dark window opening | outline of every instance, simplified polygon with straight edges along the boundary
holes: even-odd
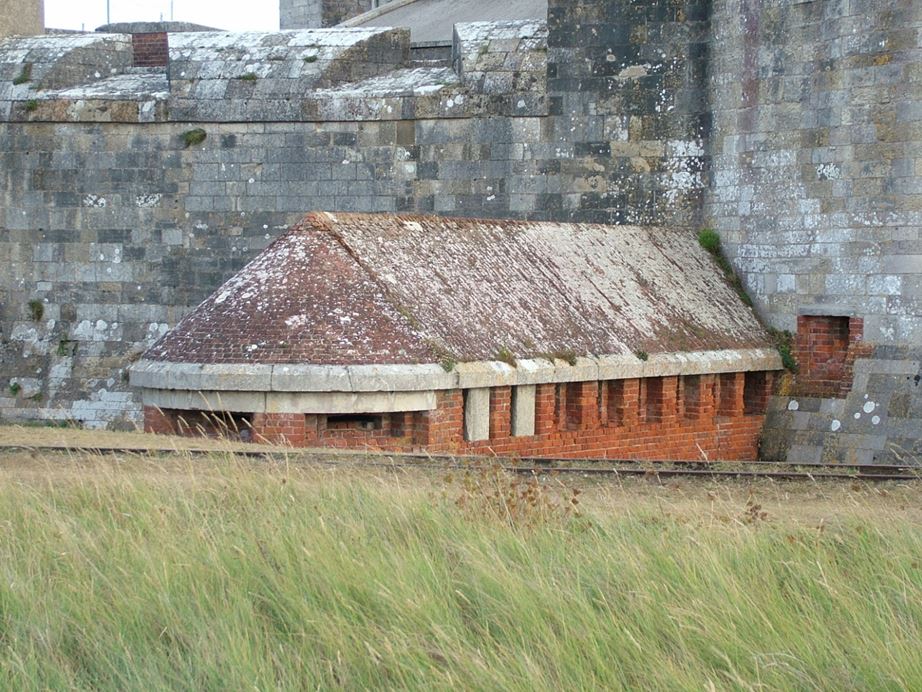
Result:
[[[396,438],[404,437],[407,433],[407,417],[411,414],[401,413],[392,413],[390,416],[390,425],[389,436]]]
[[[582,389],[583,383],[580,382],[566,383],[565,406],[565,411],[566,419],[565,424],[567,430],[576,430],[580,428],[582,423]]]
[[[213,412],[197,410],[183,410],[174,409],[162,411],[172,421],[177,433],[186,436],[197,436],[230,440],[249,441],[253,440],[252,414],[220,411]]]
[[[719,376],[719,401],[718,414],[722,416],[732,416],[736,414],[737,388],[737,373],[724,373]]]
[[[347,414],[339,415],[327,415],[326,428],[332,430],[345,430],[349,429],[368,430],[380,430],[383,426],[383,415],[355,414]]]
[[[663,416],[663,402],[664,396],[663,379],[659,377],[645,379],[646,387],[645,416],[645,422],[658,422],[662,420]]]
[[[700,418],[702,414],[701,385],[701,376],[683,376],[683,383],[684,413],[686,419],[695,420]]]
[[[796,352],[799,367],[798,384],[805,394],[816,396],[837,396],[843,387],[848,388],[848,378],[849,370],[847,366],[849,347],[852,339],[850,318],[845,316],[831,316],[810,315],[798,317],[797,347]],[[860,329],[856,326],[856,332]]]
[[[605,387],[607,392],[607,421],[609,425],[620,426],[624,424],[625,412],[625,389],[623,380],[613,380],[605,383]]]
[[[744,415],[763,415],[766,411],[769,394],[768,387],[768,379],[765,372],[749,372],[745,374],[744,387]]]

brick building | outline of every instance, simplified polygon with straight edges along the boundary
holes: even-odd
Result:
[[[294,445],[557,456],[603,456],[657,459],[754,459],[779,357],[749,307],[745,306],[689,232],[630,227],[389,215],[316,213],[308,215],[190,313],[131,368],[131,383],[142,390],[147,431],[201,434],[223,421],[246,437]]]

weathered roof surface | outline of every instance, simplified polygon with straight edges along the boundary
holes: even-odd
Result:
[[[470,22],[488,22],[505,20],[532,19],[547,20],[548,0],[506,0],[500,3],[493,0],[417,0],[409,3],[393,3],[354,18],[343,24],[347,26],[380,26],[410,28],[411,41],[418,42],[452,41],[454,24]]]
[[[768,347],[768,339],[754,316],[724,280],[710,257],[700,248],[693,233],[657,228],[387,215],[314,213],[302,220],[208,298],[147,352],[146,359],[179,363],[293,363],[343,365],[437,363],[448,358],[463,361],[533,358],[548,354],[611,355]]]

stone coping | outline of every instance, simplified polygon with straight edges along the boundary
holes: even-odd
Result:
[[[798,306],[797,311],[797,316],[828,316],[851,317],[861,314],[854,306],[846,304],[822,303],[817,303]]]
[[[490,361],[459,363],[448,371],[440,364],[383,365],[213,364],[195,364],[142,360],[129,367],[131,386],[149,390],[169,390],[210,392],[411,392],[567,382],[772,370],[782,370],[781,358],[773,348],[652,354],[645,361],[632,354],[577,358],[574,365],[562,360],[536,359],[519,360],[514,367],[504,362]]]

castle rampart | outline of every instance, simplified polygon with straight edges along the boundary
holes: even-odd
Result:
[[[774,457],[880,459],[892,443],[913,451],[922,425],[918,345],[922,340],[922,265],[919,149],[922,9],[910,0],[887,3],[698,1],[550,0],[548,21],[457,26],[453,66],[414,63],[406,31],[369,29],[231,34],[220,32],[169,34],[167,65],[140,66],[130,34],[99,34],[0,40],[0,264],[0,330],[0,417],[70,419],[97,426],[140,423],[141,407],[124,380],[125,367],[145,348],[306,210],[409,211],[455,215],[716,228],[761,316],[774,327],[793,330],[809,316],[828,320],[814,327],[838,335],[841,320],[862,330],[845,338],[850,382],[838,396],[802,390],[792,399],[778,398],[769,419],[766,450]]]

